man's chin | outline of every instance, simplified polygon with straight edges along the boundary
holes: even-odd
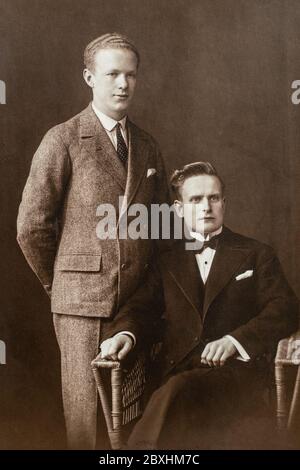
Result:
[[[119,100],[117,100],[114,104],[114,106],[115,110],[119,110],[126,109],[128,108],[131,101],[128,97],[127,99]]]
[[[123,102],[125,103],[120,103],[114,107],[114,111],[115,115],[121,116],[123,117],[127,114],[128,106],[129,108],[129,103],[127,103]],[[119,119],[121,119],[120,117]]]
[[[103,113],[114,119],[118,121],[120,120],[127,115],[127,112],[128,106],[115,106],[109,110],[109,112]]]

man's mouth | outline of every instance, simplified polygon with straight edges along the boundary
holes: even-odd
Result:
[[[129,95],[125,94],[124,95],[118,94],[113,95],[119,98],[125,99],[129,97]]]

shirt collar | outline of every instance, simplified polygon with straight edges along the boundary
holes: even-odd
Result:
[[[103,113],[97,108],[96,107],[92,101],[92,107],[96,115],[105,129],[107,131],[111,132],[115,127],[118,122],[120,123],[123,130],[125,131],[126,129],[126,124],[127,116],[125,116],[119,121],[117,121],[111,118]]]
[[[202,242],[209,240],[213,237],[221,233],[223,228],[223,226],[222,226],[217,230],[215,231],[210,233],[205,236],[202,234],[198,232],[195,232],[191,231],[190,233],[191,237],[192,237]]]

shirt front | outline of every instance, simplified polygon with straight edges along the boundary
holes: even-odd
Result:
[[[216,250],[210,247],[206,247],[202,252],[195,255],[198,266],[203,283],[205,284],[207,280],[212,264],[216,251]],[[197,240],[203,242],[209,240],[215,236],[220,234],[222,231],[222,226],[217,230],[207,235],[206,237],[200,233],[196,232],[190,232],[191,236]]]
[[[117,142],[116,127],[117,123],[120,123],[121,127],[121,133],[128,149],[128,139],[126,126],[127,116],[126,116],[119,121],[117,121],[111,118],[103,113],[98,109],[96,107],[94,103],[92,103],[92,107],[96,115],[100,121],[112,143],[116,151],[117,149]]]

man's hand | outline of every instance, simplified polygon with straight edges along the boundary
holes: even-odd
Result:
[[[117,335],[102,342],[101,345],[101,358],[103,359],[120,360],[124,359],[133,346],[133,341],[131,337],[122,333],[121,335]]]
[[[202,353],[201,357],[201,361],[203,364],[207,364],[211,367],[216,367],[223,366],[226,360],[238,352],[236,348],[229,338],[221,338],[221,339],[208,343],[205,347]]]

